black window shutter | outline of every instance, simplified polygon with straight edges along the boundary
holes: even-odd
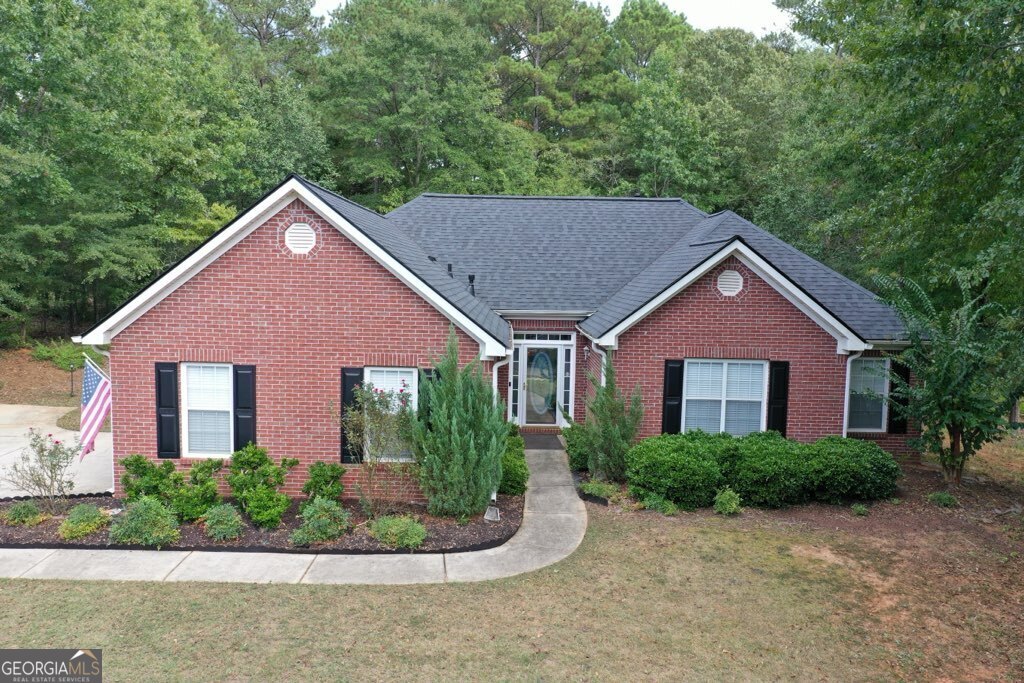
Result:
[[[355,387],[362,383],[364,374],[363,368],[341,368],[341,400],[340,415],[344,416],[346,410],[353,406],[355,401]],[[359,463],[361,459],[361,453],[354,449],[348,448],[343,425],[340,430],[340,444],[341,462],[346,463]]]
[[[888,424],[887,431],[891,434],[906,434],[908,428],[906,415],[900,409],[890,405],[888,415]],[[892,372],[899,376],[903,381],[909,383],[910,379],[909,367],[895,362],[892,362]],[[906,395],[905,396],[893,397],[892,402],[905,409],[908,404]],[[891,394],[894,387],[890,379],[889,388]]]
[[[418,388],[417,407],[417,414],[425,422],[429,422],[429,411],[430,413],[429,403],[425,397],[423,387],[424,381],[429,382],[433,381],[440,376],[434,368],[426,368],[421,370],[422,374],[420,378],[420,383]]]
[[[663,404],[662,433],[672,434],[680,432],[682,420],[684,360],[665,360]]]
[[[250,443],[256,444],[256,393],[255,380],[256,368],[252,365],[234,365],[233,370],[234,417],[234,450],[238,450]]]
[[[789,374],[790,366],[789,361],[770,361],[769,366],[768,399],[766,426],[768,430],[775,430],[785,437],[787,431]]]
[[[180,458],[181,451],[180,442],[180,426],[178,376],[178,363],[155,363],[157,441],[157,457],[162,458]]]

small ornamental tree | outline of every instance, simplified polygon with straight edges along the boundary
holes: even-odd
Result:
[[[890,373],[892,390],[888,399],[890,409],[919,423],[921,427],[920,448],[938,457],[948,486],[959,486],[966,463],[985,443],[996,441],[1006,436],[1010,425],[1006,417],[1024,387],[1024,339],[1019,328],[1020,319],[1009,314],[998,304],[985,302],[984,288],[977,294],[967,274],[957,271],[955,278],[961,291],[962,303],[952,310],[940,310],[919,285],[908,279],[879,278],[889,301],[904,320],[909,336],[910,346],[892,358],[907,368],[915,379],[911,383],[894,372]]]
[[[588,378],[594,394],[586,400],[586,416],[580,440],[588,455],[588,469],[595,478],[624,482],[626,478],[626,454],[634,444],[643,416],[642,396],[637,386],[627,399],[618,388],[611,352],[605,358],[604,382],[588,372]]]
[[[508,432],[503,403],[497,400],[478,362],[474,361],[463,368],[459,367],[457,337],[452,329],[444,356],[438,360],[434,379],[421,374],[419,410],[412,431],[414,448],[420,465],[420,480],[430,514],[463,518],[483,513],[492,493],[498,489],[501,479],[501,459],[506,447]]]

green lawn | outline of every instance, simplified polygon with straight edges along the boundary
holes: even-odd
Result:
[[[853,600],[855,579],[842,570],[791,551],[808,537],[720,519],[666,518],[649,513],[629,513],[590,507],[591,527],[581,548],[570,559],[539,572],[502,581],[477,584],[400,587],[346,587],[0,581],[0,647],[103,647],[107,680],[163,679],[220,680],[396,679],[559,680],[761,680],[772,679],[859,680],[888,678],[884,652],[871,643]]]

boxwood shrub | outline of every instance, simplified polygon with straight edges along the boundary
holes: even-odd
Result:
[[[129,503],[123,512],[115,518],[111,526],[110,538],[114,543],[153,546],[158,548],[175,543],[180,539],[179,525],[175,514],[161,502],[159,498],[149,495],[142,495],[133,502]]]
[[[717,491],[724,483],[719,458],[732,447],[732,437],[714,437],[701,433],[694,432],[685,434],[664,435],[643,440],[631,449],[627,455],[627,478],[631,494],[639,500],[645,500],[653,495],[672,502],[683,509],[693,509],[710,505]]]
[[[588,453],[583,441],[583,427],[575,422],[562,429],[562,434],[564,438],[569,461],[569,466],[572,471],[587,471],[589,458]]]
[[[901,475],[900,468],[891,455],[872,442],[829,435],[808,447],[808,458],[809,482],[815,499],[830,503],[840,503],[853,500],[877,500],[891,497],[897,491],[897,481]]]
[[[505,495],[521,495],[525,493],[529,472],[525,456],[525,445],[524,438],[518,434],[509,434],[507,441],[506,449],[502,458],[502,476],[498,492]]]
[[[737,449],[733,458],[724,465],[724,474],[729,485],[747,504],[759,507],[776,508],[807,502],[811,498],[812,488],[808,468],[809,446],[786,439],[776,432],[764,432],[747,435],[734,441]]]

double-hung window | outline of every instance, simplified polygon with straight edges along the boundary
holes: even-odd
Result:
[[[232,421],[233,401],[232,368],[229,364],[185,363],[181,391],[183,406],[182,413],[185,457],[230,457],[232,450]]]
[[[418,402],[418,372],[416,368],[368,367],[364,369],[365,381],[376,389],[393,392],[400,397],[402,395],[406,396],[407,404],[412,411],[416,411]],[[381,460],[399,462],[413,461],[412,453],[406,449],[405,451],[382,457]]]
[[[767,362],[761,361],[688,360],[685,365],[684,380],[683,431],[699,429],[709,433],[725,432],[737,436],[765,430],[767,381]]]
[[[888,392],[888,380],[889,360],[882,358],[859,358],[850,362],[848,417],[847,429],[851,431],[874,432],[885,431],[888,411],[885,398]]]

